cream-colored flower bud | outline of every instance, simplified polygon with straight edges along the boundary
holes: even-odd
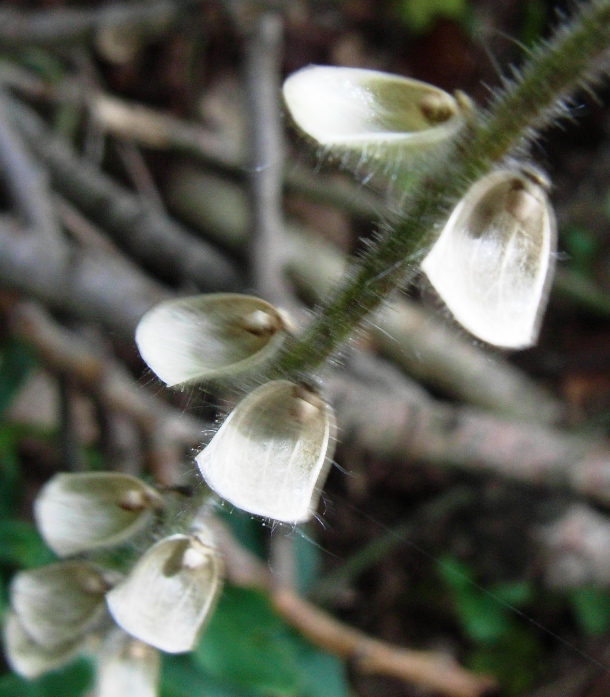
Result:
[[[21,624],[16,614],[12,611],[8,611],[4,616],[3,639],[3,644],[5,656],[10,667],[18,674],[29,679],[33,679],[47,672],[58,668],[71,660],[77,652],[81,645],[80,639],[64,644],[57,645],[52,648],[39,645],[30,637]]]
[[[236,294],[208,294],[161,303],[144,315],[136,329],[136,343],[145,362],[169,387],[232,376],[257,366],[275,353],[284,339],[286,325],[282,313],[268,303],[256,297]]]
[[[555,218],[539,173],[513,170],[500,170],[487,175],[471,187],[451,215],[439,238],[422,264],[422,268],[438,293],[459,323],[477,337],[491,344],[508,348],[525,348],[536,341],[553,273],[556,244],[556,227]]]
[[[25,631],[38,644],[46,648],[51,649],[73,642],[98,624],[106,614],[104,598],[108,585],[100,569],[89,562],[70,561],[57,563],[31,570],[20,572],[13,578],[10,589],[10,599],[11,605]]]
[[[106,601],[111,614],[120,627],[134,637],[158,649],[171,653],[187,652],[193,648],[214,605],[222,584],[222,562],[216,551],[195,535],[173,535],[153,545],[138,561],[127,577],[107,594]]]
[[[284,380],[267,383],[253,391],[235,407],[208,445],[196,458],[202,474],[208,485],[219,495],[234,505],[251,513],[285,522],[295,523],[305,521],[313,515],[334,451],[335,420],[333,410],[317,395],[303,387]]]
[[[145,643],[128,635],[122,630],[114,627],[106,636],[101,650],[99,654],[96,674],[95,697],[157,697],[160,668],[160,655],[157,650]]]
[[[34,504],[34,513],[37,525],[48,546],[57,554],[63,557],[98,548],[121,544],[145,528],[153,519],[155,510],[161,506],[162,500],[157,492],[140,480],[130,475],[118,473],[101,472],[97,473],[64,473],[56,475],[43,487]]]
[[[285,102],[297,126],[318,143],[338,152],[355,151],[381,159],[393,155],[408,157],[424,151],[456,134],[465,121],[461,101],[442,90],[424,82],[378,71],[343,67],[311,66],[294,73],[285,81],[283,91]]]

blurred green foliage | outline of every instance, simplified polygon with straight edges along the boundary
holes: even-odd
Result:
[[[397,0],[395,7],[396,13],[409,29],[415,33],[422,33],[430,29],[437,18],[446,18],[461,22],[465,20],[468,12],[468,0]]]

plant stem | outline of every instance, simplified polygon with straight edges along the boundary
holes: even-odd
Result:
[[[472,184],[514,152],[522,154],[539,129],[566,112],[563,100],[581,84],[588,84],[603,68],[602,59],[610,44],[610,0],[592,0],[581,9],[573,21],[558,29],[552,39],[533,51],[523,71],[512,80],[507,80],[488,110],[473,114],[470,124],[447,152],[435,158],[424,167],[410,187],[399,213],[381,229],[377,239],[355,263],[343,282],[319,308],[316,318],[300,337],[290,340],[268,371],[270,376],[296,376],[316,369],[338,350],[349,337],[386,298],[416,275],[417,267],[414,262],[424,254],[439,233],[448,214]]]

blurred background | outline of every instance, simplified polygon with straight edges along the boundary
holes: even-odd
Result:
[[[0,12],[0,602],[5,610],[12,574],[53,560],[32,524],[31,503],[42,484],[58,471],[119,470],[170,485],[197,483],[193,457],[233,397],[197,389],[172,393],[147,370],[134,347],[133,332],[142,313],[165,297],[202,292],[251,292],[291,310],[299,322],[337,280],[348,254],[363,247],[394,195],[390,172],[347,174],[338,162],[297,136],[281,103],[281,82],[288,74],[310,63],[370,68],[422,79],[450,91],[461,89],[483,107],[500,84],[572,9],[572,4],[538,0],[159,0],[104,2],[3,2]],[[348,697],[491,694],[566,697],[601,697],[610,691],[610,172],[610,90],[606,82],[574,96],[569,118],[544,131],[531,150],[532,161],[549,173],[559,232],[557,271],[538,346],[513,355],[483,346],[458,327],[421,277],[359,334],[339,365],[324,374],[324,387],[338,414],[338,451],[315,522],[298,528],[270,527],[218,501],[221,548],[230,560],[246,550],[252,563],[244,577],[228,562],[229,584],[197,652],[164,660],[162,697]],[[314,625],[316,607],[389,647],[428,651],[447,660],[436,685],[398,670],[367,671],[356,651],[339,651],[274,603],[274,580],[256,585],[254,567],[281,581],[306,601]],[[0,663],[0,694],[4,697],[76,697],[90,691],[92,666],[85,657],[58,672],[27,682]],[[462,665],[459,686],[450,666]]]

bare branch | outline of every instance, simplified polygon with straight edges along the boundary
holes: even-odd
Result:
[[[53,134],[38,115],[23,104],[11,99],[10,113],[13,124],[24,136],[34,152],[49,169],[53,184],[58,190],[114,236],[116,241],[142,263],[157,272],[161,277],[183,284],[194,284],[202,290],[235,290],[240,286],[237,272],[233,264],[211,246],[196,238],[174,221],[145,204],[139,197],[125,189],[77,155],[64,140]]]

